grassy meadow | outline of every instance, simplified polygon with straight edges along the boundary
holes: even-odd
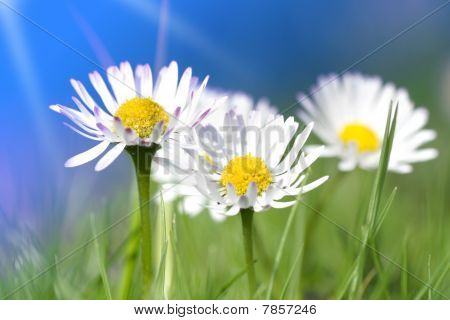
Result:
[[[440,152],[438,159],[425,163],[416,165],[412,174],[402,175],[387,173],[385,184],[378,184],[380,200],[376,232],[367,244],[364,254],[360,257],[366,218],[377,174],[359,169],[349,173],[337,172],[337,160],[321,159],[312,167],[309,178],[330,174],[331,179],[318,189],[302,197],[295,207],[281,210],[272,210],[254,216],[254,236],[257,291],[255,299],[446,299],[450,296],[450,225],[449,206],[450,182],[448,140],[450,129],[436,120],[429,125],[438,131],[438,139],[434,144]],[[137,191],[131,178],[124,186],[124,191],[104,203],[103,210],[96,212],[78,212],[76,216],[57,215],[64,207],[55,209],[54,217],[65,217],[44,227],[44,232],[37,234],[29,232],[3,245],[0,280],[0,295],[8,299],[124,299],[122,278],[126,259],[137,259],[130,292],[127,298],[140,299],[144,297],[141,291],[140,257],[131,257],[127,254],[130,243],[137,243],[138,229],[130,232],[131,227],[139,224]],[[240,216],[231,217],[222,222],[214,222],[206,212],[193,218],[177,211],[177,203],[153,202],[154,274],[150,299],[248,299]],[[355,264],[361,258],[364,263],[355,272]],[[357,281],[357,288],[352,290],[352,281]],[[152,185],[154,192],[158,192],[159,186]],[[131,163],[127,171],[132,175]]]

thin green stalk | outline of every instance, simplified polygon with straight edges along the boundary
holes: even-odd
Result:
[[[150,183],[151,167],[153,156],[159,148],[159,145],[153,144],[150,147],[130,146],[126,148],[132,159],[135,168],[139,199],[140,217],[141,235],[140,233],[141,243],[142,271],[143,280],[142,285],[143,296],[147,297],[150,290],[152,279],[152,233],[150,209]],[[126,277],[132,277],[132,274]]]
[[[96,254],[97,261],[100,272],[101,277],[105,293],[106,296],[108,300],[112,300],[112,298],[110,286],[106,270],[102,256],[100,250],[100,248],[97,237],[96,238],[97,232],[95,226],[95,219],[93,215],[90,216],[91,220],[91,225],[92,231],[94,238],[94,247]]]
[[[408,300],[408,273],[405,271],[408,270],[408,250],[407,246],[408,242],[408,233],[405,237],[403,244],[402,257],[401,281],[400,283],[402,296],[401,298],[406,300],[407,298]]]
[[[353,277],[350,286],[349,298],[354,299],[356,298],[361,286],[363,277],[365,262],[367,255],[366,248],[374,232],[379,221],[381,196],[388,167],[390,154],[395,133],[396,120],[398,108],[395,108],[391,124],[391,117],[393,109],[391,105],[388,115],[379,164],[374,183],[367,213],[365,225],[363,225],[363,235],[360,250],[356,262],[354,273],[352,272]]]
[[[302,245],[295,258],[287,277],[279,298],[280,300],[284,300],[288,288],[297,265],[303,253],[303,245]]]
[[[279,267],[284,249],[289,232],[292,224],[300,201],[299,200],[300,196],[298,196],[296,204],[291,208],[283,233],[277,252],[270,279],[268,287],[266,294],[266,300],[269,300],[271,296],[273,290],[273,286],[275,281],[275,277]]]
[[[254,212],[252,207],[247,209],[241,209],[240,213],[242,221],[243,232],[245,255],[248,281],[249,295],[249,299],[253,299],[254,295],[255,295],[256,285],[253,252],[253,237],[252,233],[253,223],[253,216]]]

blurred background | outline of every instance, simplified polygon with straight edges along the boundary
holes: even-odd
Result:
[[[319,75],[344,70],[445,2],[440,0],[359,1],[355,0],[335,1],[312,0],[292,1],[208,1],[156,0],[52,1],[0,0],[0,137],[0,260],[6,261],[16,254],[9,251],[13,244],[30,242],[42,244],[41,254],[51,257],[61,236],[70,236],[73,224],[87,214],[101,210],[110,205],[109,200],[128,189],[127,200],[133,197],[134,185],[130,162],[123,156],[104,172],[95,173],[92,164],[73,169],[64,169],[64,160],[91,147],[91,142],[62,125],[62,118],[48,109],[49,104],[59,103],[72,106],[71,96],[76,95],[69,82],[70,77],[80,80],[93,92],[87,77],[89,72],[126,60],[133,64],[149,63],[155,68],[176,59],[182,68],[192,65],[195,75],[201,77],[210,74],[210,85],[230,90],[242,90],[256,97],[268,97],[281,111],[295,103],[296,93],[308,91]],[[431,115],[430,126],[438,131],[438,141],[431,144],[445,154],[447,150],[450,119],[450,5],[352,68],[363,73],[380,75],[384,80],[406,88],[417,105],[429,107]],[[448,157],[416,166],[415,170],[423,175],[448,175]],[[395,185],[405,185],[404,193],[425,192],[432,180],[423,182],[410,176],[401,176]],[[128,212],[130,201],[114,203],[114,210]],[[450,207],[448,202],[440,204],[444,210]],[[443,193],[450,193],[445,181]],[[417,206],[410,204],[408,208],[415,210]]]

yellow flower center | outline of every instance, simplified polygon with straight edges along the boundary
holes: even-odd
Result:
[[[259,194],[267,190],[273,179],[270,171],[262,159],[249,154],[244,156],[235,157],[228,162],[223,171],[221,176],[220,183],[223,187],[226,187],[228,183],[231,183],[235,189],[238,195],[242,195],[246,194],[248,187],[251,182],[255,182],[257,186]]]
[[[357,145],[357,150],[359,153],[370,152],[376,151],[379,147],[379,141],[378,137],[374,131],[368,127],[364,125],[356,123],[350,123],[343,128],[339,134],[341,141],[346,145],[353,143]]]
[[[133,129],[140,138],[149,138],[155,125],[163,120],[164,124],[164,130],[165,130],[169,121],[169,116],[162,106],[152,100],[153,99],[147,98],[136,97],[127,101],[121,105],[119,107],[115,114],[123,123],[124,127]]]

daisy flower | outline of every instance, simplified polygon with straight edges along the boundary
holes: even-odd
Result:
[[[65,167],[73,167],[81,165],[93,160],[105,153],[96,164],[95,170],[100,171],[109,166],[122,152],[128,146],[138,146],[149,147],[153,145],[163,146],[170,138],[177,136],[178,129],[186,127],[193,128],[210,112],[212,108],[203,108],[199,101],[208,80],[207,76],[198,88],[193,89],[192,74],[191,68],[187,68],[179,79],[177,62],[171,62],[169,66],[162,68],[154,82],[151,70],[149,65],[138,65],[134,71],[128,62],[123,62],[118,66],[112,66],[107,69],[107,78],[112,91],[108,87],[100,74],[96,71],[89,74],[90,81],[103,103],[104,109],[93,99],[81,82],[73,79],[70,81],[78,96],[72,98],[78,110],[67,107],[59,104],[50,106],[51,109],[65,116],[76,125],[64,124],[81,135],[91,140],[101,142],[92,148],[67,160]],[[160,160],[157,156],[153,160]],[[111,146],[110,150],[105,152]]]
[[[229,92],[221,90],[205,89],[200,103],[206,105],[214,105],[215,108],[202,123],[202,128],[208,130],[210,126],[214,132],[216,124],[222,123],[226,113],[232,111],[237,115],[246,118],[252,110],[256,110],[267,116],[274,116],[277,112],[277,108],[271,104],[267,99],[263,98],[255,102],[253,98],[247,94],[242,92]],[[201,193],[195,186],[196,182],[192,176],[185,179],[181,176],[173,173],[167,175],[167,169],[158,167],[153,174],[153,178],[163,186],[164,201],[172,202],[179,199],[178,206],[178,210],[189,215],[194,216],[207,209],[210,200]],[[209,210],[212,218],[216,221],[220,221],[224,220],[226,216],[213,210]],[[227,100],[222,100],[225,95]],[[178,183],[181,179],[182,183]]]
[[[408,173],[412,171],[412,163],[430,160],[436,157],[438,153],[434,148],[418,149],[424,144],[436,138],[435,130],[423,129],[428,119],[428,111],[422,107],[416,109],[406,90],[401,88],[397,88],[391,83],[384,84],[380,78],[375,76],[367,76],[354,73],[345,75],[338,79],[336,75],[320,77],[317,86],[312,89],[312,99],[301,93],[298,98],[304,108],[297,113],[301,119],[306,122],[315,121],[314,133],[326,144],[323,156],[336,157],[340,159],[338,167],[343,171],[349,171],[358,166],[364,169],[374,169],[378,166],[389,107],[391,103],[398,104],[398,115],[396,129],[388,169],[398,173]]]
[[[304,186],[304,172],[320,155],[322,151],[320,147],[306,155],[301,151],[313,127],[313,123],[308,124],[302,132],[295,137],[299,124],[291,117],[286,119],[281,115],[267,115],[257,111],[251,111],[245,118],[231,110],[225,115],[222,128],[212,128],[215,132],[215,142],[205,141],[198,135],[200,152],[188,151],[196,160],[201,171],[195,175],[197,189],[205,197],[211,201],[213,211],[227,215],[237,215],[241,209],[251,208],[257,212],[270,208],[285,208],[293,205],[296,201],[280,201],[287,196],[294,196],[312,190],[324,182],[329,177],[323,177]],[[294,145],[288,151],[288,144],[295,136]]]
[[[192,72],[190,68],[186,69],[179,80],[177,62],[171,62],[169,66],[161,68],[155,83],[149,65],[138,65],[134,71],[128,62],[123,62],[119,65],[107,68],[107,76],[111,91],[99,73],[95,71],[88,76],[103,104],[103,108],[94,100],[80,81],[70,80],[79,98],[72,98],[78,110],[59,105],[51,105],[51,109],[69,118],[75,125],[65,124],[84,137],[99,142],[96,146],[67,160],[66,167],[72,167],[82,165],[103,155],[98,161],[95,167],[95,171],[105,170],[125,149],[131,157],[135,168],[139,194],[141,231],[143,290],[145,296],[150,291],[152,272],[152,243],[150,209],[150,182],[151,168],[153,161],[166,166],[177,158],[170,158],[181,141],[185,141],[184,134],[197,126],[211,112],[211,107],[204,107],[199,102],[208,80],[207,76],[199,87],[192,79]],[[128,259],[124,271],[124,278],[122,288],[122,297],[127,298],[131,289],[131,285],[134,272],[134,259]],[[137,257],[139,248],[130,241],[130,257]]]
[[[326,181],[328,177],[323,177],[305,185],[305,171],[319,156],[322,150],[316,149],[311,153],[306,155],[302,152],[303,146],[313,127],[312,122],[300,133],[296,135],[299,125],[292,117],[285,119],[280,115],[271,115],[258,111],[250,111],[248,115],[243,116],[232,110],[225,114],[222,126],[210,127],[213,132],[204,139],[204,133],[199,126],[196,131],[198,150],[187,149],[197,164],[197,170],[194,175],[196,189],[210,202],[210,210],[217,214],[232,215],[240,214],[242,221],[246,262],[248,279],[249,297],[253,298],[255,291],[255,278],[253,252],[252,227],[253,213],[262,211],[269,208],[285,208],[293,205],[296,201],[281,201],[287,197],[292,198],[309,191],[317,187]],[[290,142],[294,143],[289,149]]]

